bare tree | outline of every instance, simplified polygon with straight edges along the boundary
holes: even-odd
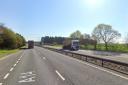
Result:
[[[117,31],[113,29],[112,30],[112,26],[104,24],[100,24],[93,30],[92,35],[93,36],[95,36],[95,39],[100,42],[104,42],[105,43],[105,47],[107,51],[108,49],[108,43],[113,42],[114,39],[116,39],[122,35]]]

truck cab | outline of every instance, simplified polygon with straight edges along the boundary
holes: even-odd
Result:
[[[29,40],[28,43],[28,49],[30,49],[34,48],[34,41],[33,40]]]
[[[71,40],[71,50],[79,50],[79,46],[80,48],[79,44],[79,40]]]
[[[73,51],[79,50],[79,46],[80,48],[79,44],[79,40],[66,39],[63,43],[63,49],[68,50],[73,50],[71,51],[75,50]]]

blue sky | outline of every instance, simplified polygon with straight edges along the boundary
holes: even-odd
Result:
[[[79,29],[82,33],[86,33],[91,34],[92,30],[99,24],[101,23],[108,24],[112,25],[114,29],[118,30],[122,35],[123,37],[128,31],[128,23],[127,25],[128,19],[128,0],[0,0],[0,22],[4,24],[12,29],[16,32],[20,33],[25,36],[25,37],[28,41],[28,39],[40,40],[41,37],[46,35],[51,36],[68,36],[73,32]]]

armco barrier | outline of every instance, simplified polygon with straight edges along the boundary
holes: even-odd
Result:
[[[92,56],[86,55],[75,53],[74,53],[67,51],[55,49],[54,48],[44,47],[45,48],[59,53],[70,56],[77,59],[88,62],[93,64],[107,68],[121,73],[126,74],[128,75],[128,64],[126,63],[115,61],[107,59],[99,58]]]

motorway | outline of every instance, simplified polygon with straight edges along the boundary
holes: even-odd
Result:
[[[101,58],[111,60],[117,61],[125,63],[128,63],[128,53],[124,53],[114,52],[100,51],[88,50],[81,50],[81,49],[77,51],[64,50],[69,52],[76,53],[86,55],[93,56],[99,58]],[[44,47],[48,47],[58,49],[59,50],[63,48],[59,47],[45,45]]]
[[[124,75],[107,69],[90,64],[61,54],[39,47],[36,47],[35,45],[34,49],[29,49],[23,50],[17,53],[7,56],[6,58],[0,59],[0,85],[128,85],[128,75]]]
[[[128,53],[123,53],[111,52],[99,51],[85,50],[80,50],[78,51],[70,51],[70,52],[82,54],[86,55],[95,56],[95,57],[107,59],[121,62],[128,63]],[[69,50],[68,49],[68,51],[69,51]]]

